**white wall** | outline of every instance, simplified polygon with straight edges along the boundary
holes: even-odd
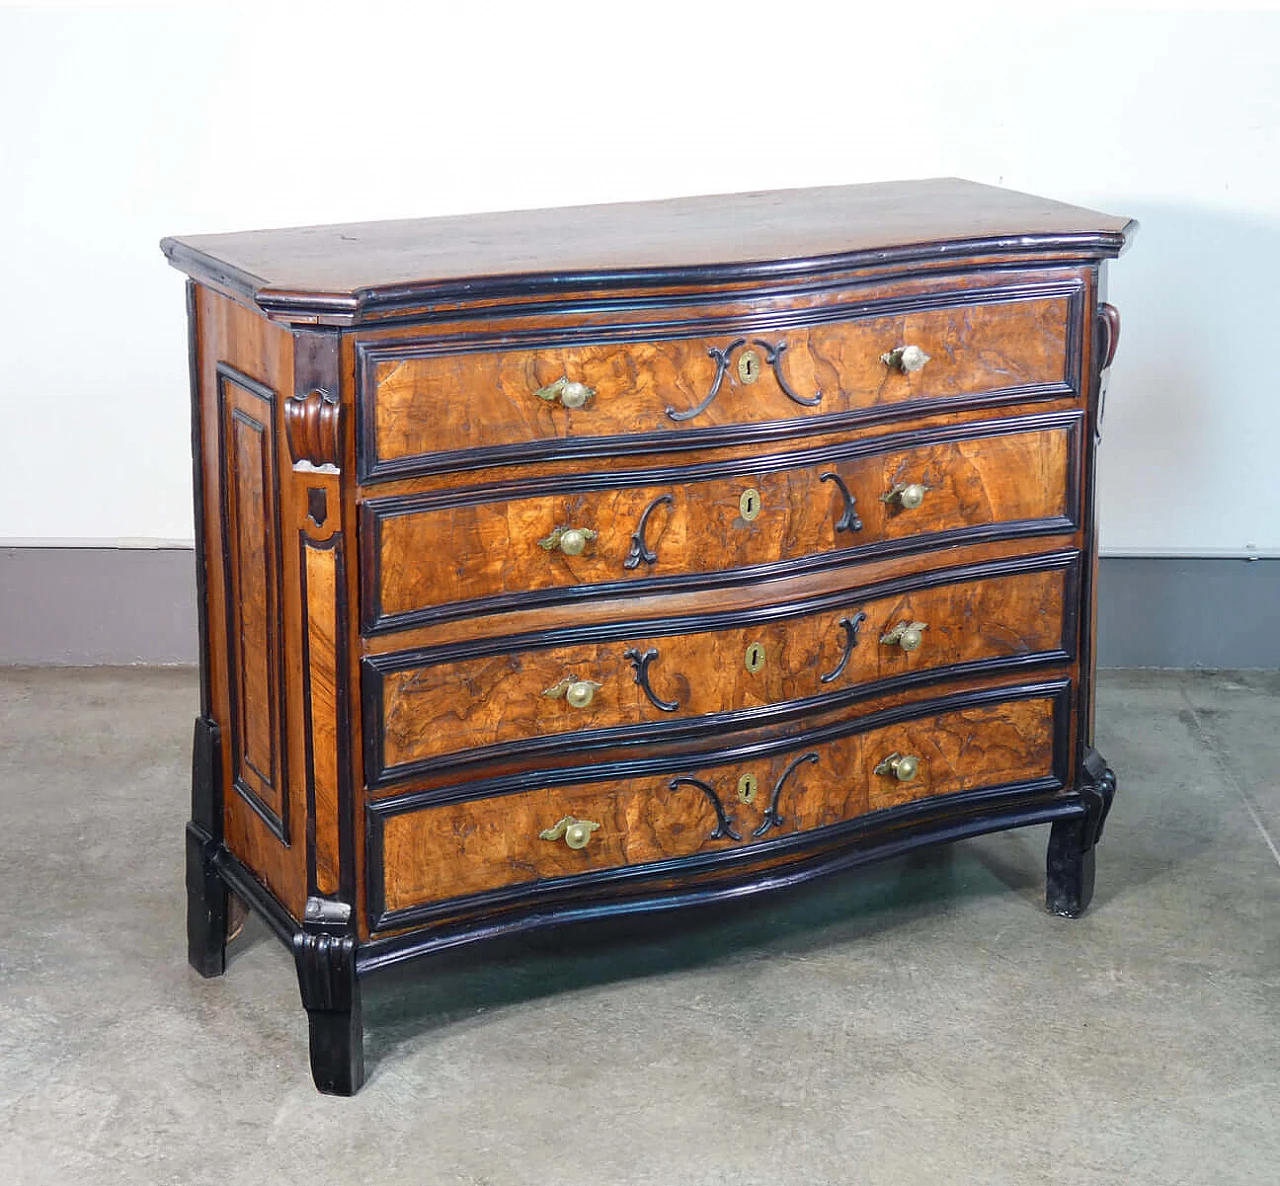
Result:
[[[269,10],[0,10],[0,540],[190,539],[189,470],[182,281],[156,250],[160,235],[917,176],[960,175],[1137,217],[1144,223],[1133,250],[1112,268],[1111,294],[1125,323],[1109,399],[1102,467],[1103,549],[1146,553],[1280,551],[1280,403],[1275,278],[1280,272],[1280,14],[1065,10],[1062,4],[956,15],[887,4],[878,16],[848,5],[483,4],[472,2],[388,10],[357,4]]]

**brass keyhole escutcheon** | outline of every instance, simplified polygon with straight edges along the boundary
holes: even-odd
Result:
[[[754,801],[758,788],[758,779],[752,773],[744,773],[738,781],[737,796],[741,802],[749,805]]]
[[[741,518],[747,522],[753,522],[761,512],[762,502],[759,491],[754,488],[748,488],[741,493],[739,505]]]
[[[766,654],[765,649],[761,643],[753,642],[747,647],[744,658],[744,664],[747,671],[754,674],[760,671],[765,664]]]
[[[753,350],[748,349],[743,351],[739,358],[737,366],[738,374],[742,383],[749,385],[754,383],[760,376],[762,365],[759,355]]]

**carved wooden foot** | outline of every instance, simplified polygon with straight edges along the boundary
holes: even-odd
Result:
[[[192,967],[204,977],[215,977],[224,973],[228,912],[228,889],[215,868],[213,857],[217,845],[198,824],[188,823],[186,831],[186,871],[188,959]]]
[[[1086,754],[1080,793],[1086,808],[1084,817],[1053,823],[1048,849],[1046,880],[1046,907],[1051,913],[1070,918],[1079,917],[1089,906],[1094,891],[1096,862],[1095,853],[1116,789],[1115,776],[1098,753],[1091,749]]]
[[[293,944],[302,1001],[309,1017],[310,1061],[315,1086],[323,1093],[352,1096],[364,1083],[363,1034],[359,984],[356,976],[355,939],[349,935],[316,930],[306,930],[295,934]]]

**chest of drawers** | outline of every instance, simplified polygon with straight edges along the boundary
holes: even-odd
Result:
[[[168,239],[162,248],[188,281],[202,662],[188,844],[189,956],[202,975],[221,974],[232,904],[247,902],[292,949],[310,1025],[312,1074],[322,1091],[353,1093],[363,1080],[360,981],[381,967],[489,936],[614,913],[672,909],[777,888],[922,845],[1049,822],[1047,906],[1070,917],[1085,910],[1114,778],[1092,746],[1094,464],[1102,384],[1119,325],[1102,296],[1102,268],[1132,233],[1125,219],[952,180],[749,194],[653,203]]]

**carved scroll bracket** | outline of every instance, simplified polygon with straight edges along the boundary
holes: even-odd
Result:
[[[288,397],[284,404],[285,427],[290,451],[296,467],[302,464],[318,467],[331,467],[336,470],[339,464],[341,444],[341,408],[338,396],[320,388],[315,388],[303,395],[295,394]]]

